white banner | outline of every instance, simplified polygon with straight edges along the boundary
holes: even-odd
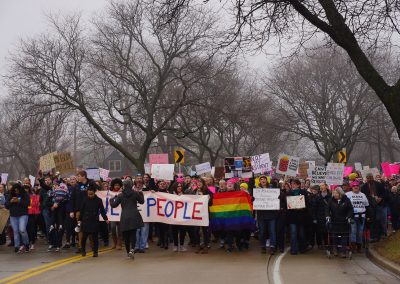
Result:
[[[253,209],[256,210],[279,210],[280,208],[280,199],[279,201],[280,189],[278,188],[254,188],[253,191],[253,195],[255,199],[253,202]]]
[[[158,222],[177,225],[200,226],[209,226],[208,201],[208,195],[184,195],[178,196],[173,194],[156,192],[158,193],[145,192],[145,203],[138,206],[144,222]]]
[[[298,196],[287,196],[287,209],[301,209],[305,208],[305,197],[304,195],[300,195]]]
[[[208,195],[185,195],[179,196],[167,193],[159,193],[144,192],[145,203],[142,205],[138,203],[138,208],[142,217],[144,222],[157,222],[177,225],[200,226],[209,226],[208,203]],[[111,208],[109,200],[120,193],[116,193],[109,191],[97,191],[96,195],[102,199],[109,221],[120,221],[121,205],[115,208]],[[103,220],[100,214],[100,220]]]
[[[107,191],[96,191],[96,195],[100,198],[102,199],[105,210],[109,221],[120,221],[121,206],[115,207],[117,208],[112,208],[110,204],[110,199],[111,199],[116,195],[121,194],[117,192]],[[103,221],[103,219],[101,215],[100,216],[100,220]]]
[[[271,171],[272,167],[272,163],[270,160],[269,153],[265,153],[259,155],[251,156],[251,160],[252,172],[256,174],[259,173],[263,174],[264,173]]]
[[[328,163],[326,170],[326,183],[329,185],[341,185],[343,184],[344,168],[344,164],[342,163]]]
[[[152,178],[159,180],[173,180],[175,164],[152,164],[151,167],[151,174]]]
[[[289,176],[296,177],[300,159],[297,157],[292,156],[284,154],[280,154],[278,158],[278,165],[276,171],[276,173]]]
[[[197,175],[201,175],[206,173],[210,173],[212,172],[212,168],[211,167],[210,162],[206,162],[206,163],[199,164],[195,166]]]

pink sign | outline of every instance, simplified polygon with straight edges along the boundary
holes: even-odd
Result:
[[[349,166],[351,167],[345,167],[344,170],[344,177],[346,177],[350,175],[353,171],[353,167]]]
[[[389,167],[390,167],[390,171],[392,175],[395,175],[399,174],[400,169],[400,165],[396,164],[390,164]]]
[[[216,193],[216,189],[215,186],[208,186],[208,188],[212,193]]]
[[[164,153],[165,154],[149,154],[149,160],[150,168],[152,164],[168,164],[169,162],[168,158],[168,154]]]
[[[384,176],[389,177],[391,176],[391,171],[390,166],[388,162],[385,162],[381,164],[381,165],[383,172]]]

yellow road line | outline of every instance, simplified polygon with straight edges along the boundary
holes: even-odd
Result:
[[[66,258],[56,261],[40,266],[33,268],[28,269],[25,271],[15,274],[3,279],[0,279],[0,284],[3,283],[17,283],[24,280],[40,274],[55,268],[63,266],[73,262],[85,259],[92,256],[92,253],[88,253],[88,255],[84,257],[80,256],[81,255],[77,256]],[[99,250],[99,254],[102,254],[108,252],[112,250],[111,248],[107,248],[105,249]]]

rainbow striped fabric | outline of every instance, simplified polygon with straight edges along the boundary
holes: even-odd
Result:
[[[213,231],[228,231],[251,230],[255,229],[255,221],[252,213],[253,209],[250,195],[243,191],[235,191],[231,192],[217,193],[213,195],[213,201],[212,206],[209,207],[210,217],[210,229]]]

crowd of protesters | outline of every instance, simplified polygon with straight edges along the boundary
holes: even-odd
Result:
[[[251,236],[258,238],[261,253],[275,254],[283,251],[288,239],[291,254],[304,253],[314,247],[322,250],[331,249],[333,254],[345,257],[346,247],[355,252],[361,252],[366,241],[376,242],[387,236],[389,227],[394,231],[400,228],[400,180],[395,177],[385,178],[369,174],[363,179],[355,173],[344,179],[341,186],[331,187],[324,183],[310,186],[310,180],[292,179],[280,179],[262,175],[256,178],[244,179],[237,178],[227,179],[216,179],[210,176],[205,177],[179,176],[174,181],[154,180],[148,174],[96,181],[88,179],[86,172],[82,170],[67,178],[39,174],[33,186],[29,178],[0,185],[0,208],[9,208],[10,218],[8,224],[0,236],[0,244],[4,246],[9,238],[8,246],[14,248],[16,253],[28,252],[35,249],[35,244],[38,238],[46,238],[49,252],[58,252],[75,248],[77,253],[86,255],[86,243],[88,238],[93,251],[93,257],[98,257],[99,237],[107,248],[110,244],[114,250],[122,250],[123,244],[129,257],[133,258],[135,253],[145,253],[150,244],[165,250],[171,249],[175,252],[186,252],[190,246],[195,253],[206,254],[213,245],[229,252],[249,249]],[[259,210],[253,211],[257,226],[256,231],[230,232],[211,232],[208,227],[173,225],[161,223],[144,223],[136,205],[144,203],[144,191],[163,192],[178,195],[209,195],[209,205],[212,205],[213,194],[240,190],[252,195],[254,187],[263,188],[280,188],[280,210]],[[110,202],[112,207],[122,206],[121,220],[109,222],[102,202],[95,194],[97,190],[118,193]],[[287,196],[305,196],[305,208],[292,210],[287,209]],[[104,220],[99,221],[99,211]],[[108,241],[111,235],[112,244]],[[343,238],[345,232],[349,234]]]

